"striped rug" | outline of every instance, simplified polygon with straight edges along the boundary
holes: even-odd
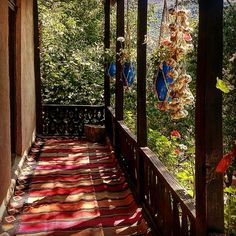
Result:
[[[44,235],[67,236],[65,235],[82,236],[147,235],[147,226],[140,209],[135,202],[124,176],[110,147],[106,145],[88,142],[82,139],[64,139],[38,139],[31,149],[21,173],[18,178],[14,194],[8,205],[6,215],[3,217],[0,235],[40,236]]]

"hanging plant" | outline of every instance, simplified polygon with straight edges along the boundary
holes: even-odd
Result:
[[[157,70],[154,82],[154,90],[159,102],[158,103],[158,108],[165,111],[170,110],[172,119],[178,119],[186,117],[188,114],[186,107],[194,104],[194,98],[190,90],[189,85],[192,79],[190,75],[188,75],[184,69],[184,58],[189,51],[194,47],[191,43],[192,39],[191,34],[191,29],[189,28],[188,15],[186,9],[177,9],[177,3],[175,8],[171,8],[167,11],[167,4],[165,0],[164,4],[161,27],[157,51]]]
[[[134,63],[126,61],[123,66],[122,77],[124,84],[124,85],[130,87],[133,83],[136,75],[136,71],[135,68]]]
[[[107,68],[107,73],[110,78],[114,78],[116,75],[116,65],[113,61],[111,64],[110,62],[108,69]]]
[[[106,62],[108,66],[107,65],[106,71],[107,75],[113,80],[116,75],[116,54],[115,49],[116,48],[113,47],[105,49],[104,56]]]
[[[118,41],[122,44],[124,44],[124,47],[121,47],[119,55],[119,61],[121,62],[122,66],[122,78],[124,86],[130,87],[133,83],[135,79],[136,73],[135,65],[134,61],[136,56],[135,51],[132,49],[131,44],[132,44],[131,39],[130,31],[129,18],[129,0],[127,0],[126,15],[126,19],[127,25],[126,23],[125,37],[121,37],[117,38],[117,42]]]

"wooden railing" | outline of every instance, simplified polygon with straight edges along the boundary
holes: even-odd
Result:
[[[84,124],[88,123],[93,124],[102,124],[106,123],[106,128],[112,144],[115,146],[116,153],[125,172],[136,196],[144,210],[151,224],[155,234],[172,236],[179,235],[194,236],[196,231],[195,224],[196,219],[193,199],[188,195],[186,191],[168,171],[155,154],[147,147],[138,148],[136,136],[127,128],[123,121],[117,121],[113,111],[110,107],[105,110],[103,106],[57,105],[43,105],[43,135],[74,135],[79,136],[83,135]],[[106,122],[105,119],[105,112],[106,114]]]
[[[124,121],[118,121],[117,124],[117,131],[118,135],[116,137],[116,142],[118,141],[119,146],[118,150],[119,152],[119,157],[120,157],[124,167],[129,177],[129,179],[136,187],[137,185],[137,159],[136,161],[137,142],[136,138],[128,128],[123,122]]]
[[[106,123],[109,124],[107,131],[112,139],[115,145],[116,153],[129,178],[129,180],[137,198],[142,206],[151,224],[155,234],[153,235],[174,236],[180,235],[193,236],[196,234],[195,221],[196,221],[194,201],[188,193],[168,171],[158,158],[148,147],[138,148],[136,138],[122,121],[116,121],[114,113],[109,107],[106,112]]]
[[[72,135],[79,136],[83,135],[84,131],[84,124],[100,124],[100,125],[104,124],[105,120],[104,106],[79,105],[67,105],[49,104],[45,104],[42,108],[42,129],[43,135]]]
[[[109,138],[111,142],[113,145],[114,147],[115,143],[114,144],[115,140],[115,136],[114,138],[115,132],[115,114],[114,110],[110,107],[108,107],[107,109],[106,107],[105,113],[105,117],[106,117],[105,121],[107,133],[109,136]]]
[[[141,160],[143,164],[143,181],[145,184],[141,187],[142,191],[140,191],[141,195],[142,202],[146,209],[150,213],[153,222],[162,235],[195,235],[195,209],[193,199],[188,195],[186,191],[168,171],[165,167],[153,152],[149,148],[145,147],[146,148],[140,148],[139,152]]]

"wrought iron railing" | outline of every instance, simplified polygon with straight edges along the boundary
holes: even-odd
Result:
[[[116,151],[123,167],[128,175],[130,183],[136,193],[135,194],[146,213],[147,216],[154,230],[157,235],[179,235],[194,236],[196,233],[195,225],[196,221],[194,201],[187,192],[169,172],[154,153],[147,147],[141,148],[137,147],[137,142],[136,138],[122,121],[116,121],[115,116],[112,109],[108,108],[106,112],[106,122],[109,126],[108,130],[109,134],[116,146]]]
[[[46,104],[42,106],[42,131],[43,135],[65,135],[82,136],[84,132],[84,124],[96,124],[103,125],[105,121],[105,117],[104,106],[80,105],[68,105],[50,104]]]

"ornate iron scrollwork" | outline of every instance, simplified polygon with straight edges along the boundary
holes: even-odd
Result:
[[[82,136],[84,132],[84,124],[92,124],[103,125],[105,121],[105,115],[104,106],[100,106],[78,105],[64,105],[48,104],[44,104],[43,107],[43,135],[63,135]]]

